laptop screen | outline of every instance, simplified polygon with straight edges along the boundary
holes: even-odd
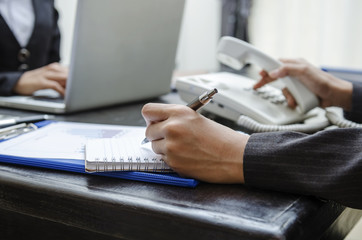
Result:
[[[184,0],[120,0],[87,0],[78,2],[74,39],[68,87],[66,93],[66,105],[70,111],[92,107],[96,107],[156,97],[169,92],[172,73],[175,67],[175,59],[184,5]]]

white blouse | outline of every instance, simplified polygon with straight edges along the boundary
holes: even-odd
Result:
[[[31,36],[33,31],[35,19],[34,8],[33,10],[32,0],[0,0],[0,13],[13,33],[21,47],[26,47]]]

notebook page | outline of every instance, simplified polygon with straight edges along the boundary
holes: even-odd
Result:
[[[92,172],[115,171],[172,171],[163,160],[161,155],[155,154],[152,150],[149,144],[141,145],[141,142],[144,137],[143,133],[141,137],[136,134],[128,134],[119,138],[89,139],[86,144],[86,159],[85,161],[86,171]]]

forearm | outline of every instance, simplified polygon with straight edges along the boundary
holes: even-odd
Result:
[[[358,208],[362,208],[362,180],[361,176],[362,168],[362,152],[360,151],[362,144],[362,130],[350,129],[337,129],[324,131],[311,135],[290,132],[253,134],[249,139],[244,154],[244,170],[245,184],[261,188],[315,196],[336,201],[348,206]]]
[[[4,96],[8,96],[13,94],[13,90],[15,86],[20,78],[22,74],[22,72],[1,72],[0,75],[0,95]]]

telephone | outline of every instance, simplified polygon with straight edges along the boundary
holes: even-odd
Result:
[[[217,88],[219,93],[213,97],[213,101],[204,108],[206,110],[215,114],[237,122],[240,125],[256,132],[276,131],[287,130],[305,132],[315,132],[326,127],[330,124],[328,120],[325,116],[324,110],[318,108],[319,103],[317,97],[300,82],[296,79],[288,77],[281,79],[278,86],[269,84],[257,90],[253,90],[252,86],[255,84],[255,80],[237,74],[224,72],[206,74],[183,77],[176,79],[176,88],[181,98],[186,101],[190,101],[195,97],[201,93],[212,88]],[[222,37],[218,45],[217,54],[217,59],[222,63],[234,69],[239,70],[247,63],[256,64],[266,71],[270,71],[280,67],[282,63],[268,56],[260,51],[250,44],[238,39],[231,37]],[[299,106],[295,109],[292,109],[287,106],[286,100],[281,91],[281,87],[287,87],[296,100]]]

